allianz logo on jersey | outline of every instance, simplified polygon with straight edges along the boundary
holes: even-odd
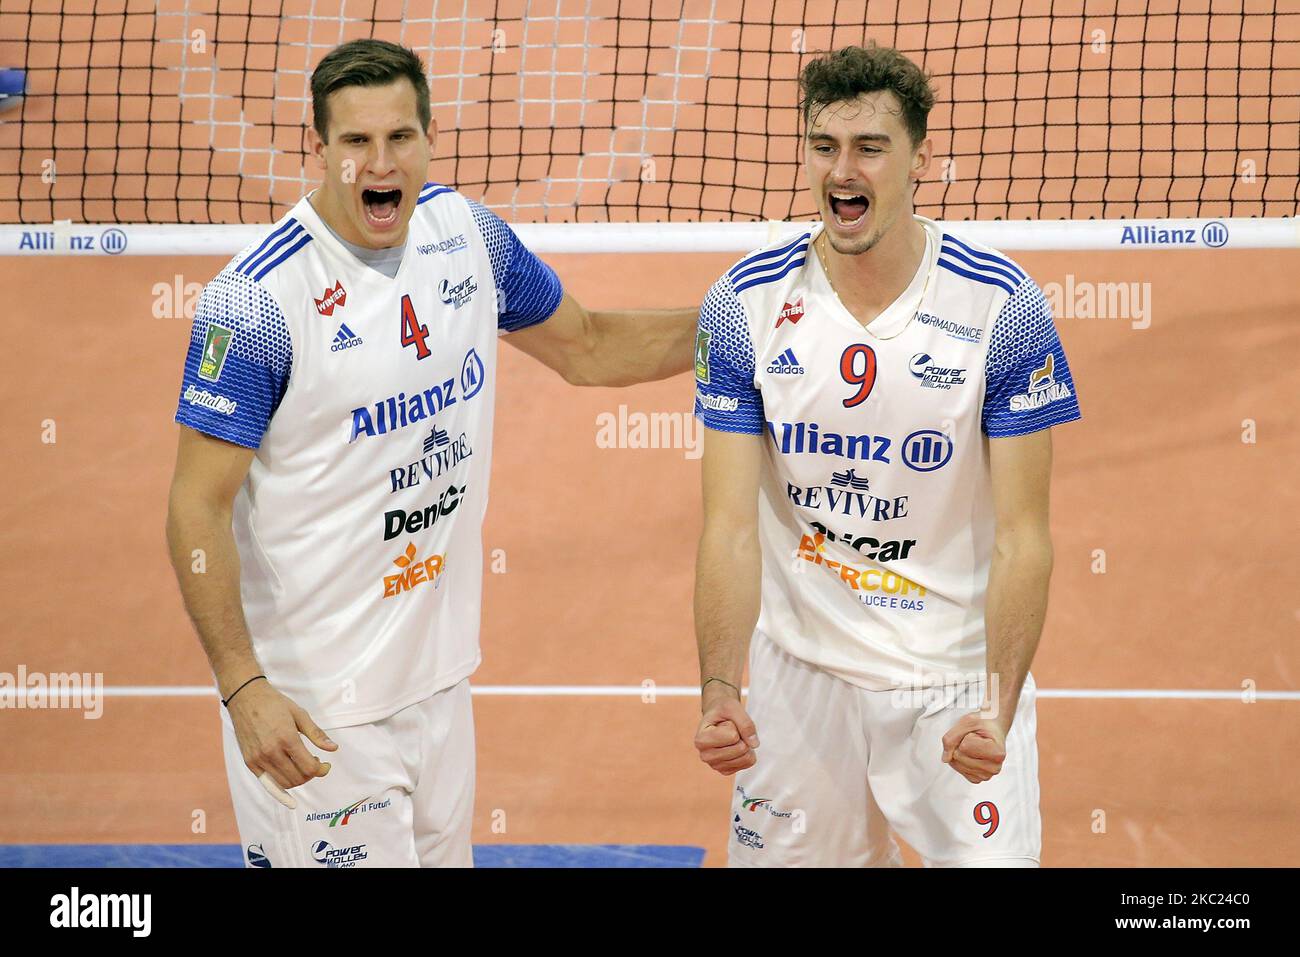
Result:
[[[448,279],[443,279],[440,285],[440,298],[446,304],[450,305],[455,309],[459,309],[469,301],[478,288],[471,275],[460,282],[453,285]]]
[[[779,423],[768,420],[766,425],[773,442],[782,454],[818,454],[839,456],[850,459],[863,459],[887,463],[891,461],[889,456],[892,440],[887,437],[864,434],[844,434],[827,430],[823,431],[817,423]]]
[[[448,254],[466,249],[468,244],[463,233],[456,236],[430,243],[418,244],[417,249],[421,255],[429,255],[435,253],[441,253]]]
[[[349,444],[364,436],[377,436],[400,430],[425,419],[433,417],[459,401],[467,401],[479,393],[485,382],[485,368],[475,349],[471,348],[464,358],[459,379],[451,378],[409,395],[403,391],[370,405],[351,410],[352,419]],[[456,394],[458,381],[461,392],[459,399]]]
[[[1043,366],[1030,373],[1026,393],[1010,396],[1008,408],[1012,411],[1028,411],[1040,408],[1060,399],[1069,398],[1072,394],[1067,384],[1063,382],[1056,382],[1053,376],[1054,366],[1054,354],[1048,352]]]
[[[909,365],[910,373],[920,381],[923,387],[928,388],[950,389],[955,385],[963,385],[966,381],[965,368],[948,367],[936,364],[932,356],[927,353],[919,353],[912,356]]]
[[[801,375],[805,374],[805,368],[800,364],[791,347],[786,350],[776,357],[766,370],[769,374],[788,375]]]
[[[330,351],[337,352],[363,345],[363,339],[357,335],[343,322],[331,343]]]

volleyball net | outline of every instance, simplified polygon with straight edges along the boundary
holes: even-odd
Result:
[[[306,157],[310,71],[327,51],[344,40],[370,36],[409,45],[425,60],[439,136],[430,177],[494,208],[541,251],[750,249],[816,212],[802,181],[802,128],[797,78],[802,65],[825,51],[871,39],[904,51],[931,73],[938,97],[929,121],[936,157],[931,176],[916,189],[917,212],[944,221],[970,220],[966,233],[1011,248],[1300,246],[1300,9],[1275,0],[1072,0],[947,0],[875,2],[768,0],[226,0],[6,0],[0,16],[0,225],[0,252],[233,253],[312,188],[320,175]]]

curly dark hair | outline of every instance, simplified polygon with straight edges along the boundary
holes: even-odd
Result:
[[[322,59],[311,76],[310,84],[312,97],[313,125],[323,141],[328,142],[329,109],[328,102],[329,94],[341,88],[352,86],[370,87],[387,85],[403,77],[411,81],[416,94],[417,112],[422,128],[427,130],[431,118],[430,91],[420,58],[410,49],[385,41],[373,39],[356,39],[335,47]]]
[[[878,46],[873,40],[865,46],[848,46],[807,63],[800,75],[801,106],[806,124],[811,123],[813,114],[831,103],[853,99],[862,94],[886,90],[893,92],[902,105],[902,118],[915,147],[926,137],[927,117],[935,102],[935,94],[928,76],[918,65],[894,48]]]

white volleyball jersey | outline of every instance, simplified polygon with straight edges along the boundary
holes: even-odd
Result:
[[[400,268],[392,279],[359,261],[341,244],[304,197],[262,240],[247,247],[207,285],[197,306],[176,422],[257,451],[234,506],[234,531],[241,561],[241,598],[255,653],[271,682],[327,727],[377,721],[466,678],[478,665],[481,582],[481,527],[488,499],[498,336],[549,318],[563,297],[559,280],[496,215],[445,187],[427,183],[412,217]]]
[[[917,216],[927,235],[927,249],[912,283],[896,301],[865,327],[840,303],[812,246],[822,227],[745,257],[714,284],[702,306],[696,352],[696,413],[710,429],[767,435],[759,507],[759,533],[763,556],[762,603],[757,630],[791,654],[869,690],[924,686],[951,675],[981,674],[985,667],[984,605],[994,534],[988,438],[1024,434],[1079,418],[1078,404],[1066,359],[1043,294],[1015,263],[996,251],[942,232],[935,223]]]

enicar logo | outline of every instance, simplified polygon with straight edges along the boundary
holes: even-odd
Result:
[[[336,280],[334,286],[326,291],[324,297],[320,299],[314,299],[315,305],[319,313],[324,316],[331,316],[335,306],[343,307],[346,303],[346,293],[342,286],[340,281]]]
[[[779,328],[784,322],[788,321],[792,324],[797,324],[800,319],[804,316],[804,305],[802,295],[793,303],[785,302],[778,316],[775,328]]]

